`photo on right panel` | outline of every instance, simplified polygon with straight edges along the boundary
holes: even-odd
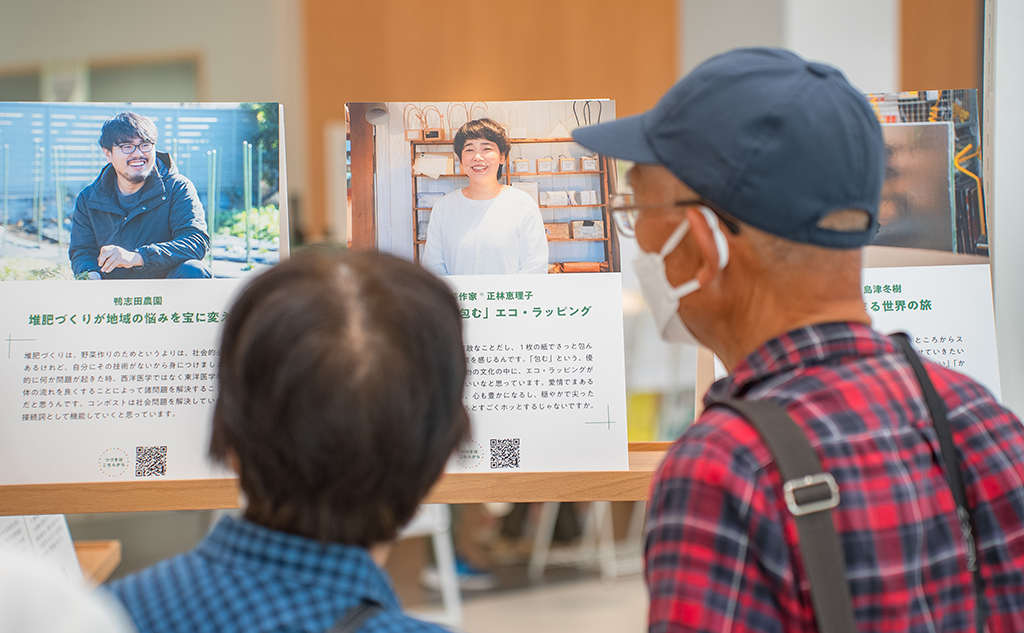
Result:
[[[976,90],[964,89],[867,94],[882,127],[886,153],[886,172],[879,213],[880,229],[872,245],[878,246],[922,249],[988,257],[989,238],[982,181],[981,135]]]

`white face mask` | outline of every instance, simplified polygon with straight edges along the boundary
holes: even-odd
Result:
[[[670,236],[659,253],[654,253],[642,251],[633,261],[634,269],[639,280],[643,296],[651,309],[658,329],[663,339],[669,342],[695,345],[699,344],[678,315],[679,300],[684,297],[698,290],[701,286],[696,278],[675,287],[668,282],[664,258],[678,247],[690,227],[688,220],[684,220]],[[718,269],[724,269],[728,261],[728,246],[726,238],[719,225],[718,218],[708,208],[699,208],[712,230],[719,258]]]

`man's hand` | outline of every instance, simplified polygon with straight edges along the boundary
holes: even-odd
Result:
[[[144,262],[141,256],[138,252],[130,251],[115,245],[106,245],[101,247],[99,252],[98,263],[103,273],[108,273],[114,269],[119,267],[124,268],[143,266]]]

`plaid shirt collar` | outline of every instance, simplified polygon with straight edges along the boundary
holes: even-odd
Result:
[[[196,553],[212,563],[235,569],[250,568],[254,574],[271,575],[281,581],[298,583],[305,586],[332,588],[334,595],[345,595],[376,602],[388,610],[398,609],[399,605],[387,576],[373,561],[367,550],[361,547],[334,543],[323,544],[315,540],[270,529],[248,521],[224,517],[196,549]]]
[[[705,406],[729,398],[740,398],[758,383],[773,376],[791,373],[796,370],[849,357],[866,357],[895,352],[895,348],[888,338],[866,325],[852,322],[841,322],[810,325],[789,332],[766,342],[744,359],[730,375],[715,382],[704,397]]]

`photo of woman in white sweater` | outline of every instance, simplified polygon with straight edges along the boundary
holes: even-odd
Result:
[[[538,206],[529,194],[503,184],[501,180],[503,167],[509,154],[510,142],[504,129],[492,119],[483,118],[465,123],[454,136],[454,152],[461,162],[463,172],[469,179],[469,185],[446,195],[432,207],[422,261],[427,270],[439,275],[507,274],[546,274],[548,269],[548,245],[543,223]]]

